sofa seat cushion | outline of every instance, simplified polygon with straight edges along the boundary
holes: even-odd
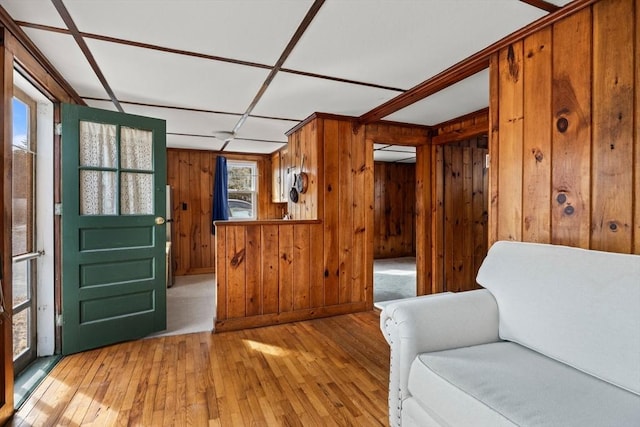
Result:
[[[411,394],[431,417],[447,420],[449,425],[487,425],[496,426],[507,425],[530,426],[623,426],[640,425],[640,396],[598,379],[512,342],[498,342],[494,343],[418,355],[412,364],[408,387]]]

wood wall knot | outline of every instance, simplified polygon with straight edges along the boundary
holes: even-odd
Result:
[[[509,76],[513,82],[518,82],[519,78],[520,65],[514,50],[513,45],[509,45],[507,55],[508,66],[508,70]]]
[[[567,131],[569,124],[568,120],[566,117],[562,117],[557,120],[556,125],[557,128],[560,133],[563,133]]]
[[[236,252],[230,261],[230,265],[235,268],[237,268],[244,261],[245,257],[246,250],[244,248],[237,252]]]
[[[532,152],[536,161],[536,162],[540,163],[543,161],[544,157],[544,155],[540,149],[533,149]]]

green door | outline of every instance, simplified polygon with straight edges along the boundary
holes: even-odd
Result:
[[[165,229],[164,221],[166,208],[165,190],[166,178],[166,126],[165,121],[74,105],[62,104],[62,352],[68,354],[127,340],[135,339],[166,328]]]

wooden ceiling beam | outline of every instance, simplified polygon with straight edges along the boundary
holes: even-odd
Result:
[[[488,67],[490,58],[493,54],[515,42],[563,19],[595,3],[600,0],[577,0],[549,14],[505,37],[497,42],[458,63],[429,79],[417,85],[405,92],[362,115],[358,119],[360,125],[376,122],[391,114],[427,97],[468,77]]]
[[[554,4],[544,0],[519,0],[522,2],[551,13],[555,12],[560,9],[560,7]]]

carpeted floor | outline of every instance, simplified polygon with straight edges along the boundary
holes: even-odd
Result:
[[[167,289],[167,330],[151,335],[151,337],[165,336],[209,331],[213,329],[215,310],[215,275],[211,274],[201,275],[177,276],[174,285]]]
[[[402,258],[380,259],[374,260],[374,303],[392,300],[407,298],[416,296],[416,261],[415,257],[404,257]]]

